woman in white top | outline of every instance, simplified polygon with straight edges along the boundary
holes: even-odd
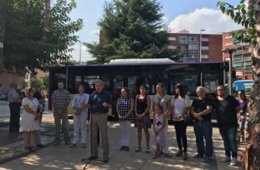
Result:
[[[82,148],[86,148],[87,142],[87,124],[88,112],[87,105],[89,101],[89,94],[85,93],[84,94],[85,88],[83,84],[79,84],[78,86],[78,90],[79,94],[76,94],[73,99],[72,102],[72,106],[74,110],[73,120],[74,122],[74,134],[72,144],[70,147],[72,148],[76,147],[76,145],[80,137],[81,137],[81,139]],[[81,136],[80,135],[81,133]]]
[[[183,156],[183,160],[187,160],[187,145],[186,126],[185,120],[187,117],[187,113],[188,109],[190,106],[190,100],[188,96],[184,94],[184,86],[181,84],[176,84],[175,87],[175,95],[172,100],[171,102],[172,110],[173,123],[174,123],[176,133],[176,137],[179,150],[176,154],[177,157],[182,156]]]
[[[35,147],[35,142],[36,136],[35,138],[36,130],[37,132],[40,128],[39,125],[39,121],[40,115],[37,111],[42,109],[37,99],[33,97],[35,92],[35,88],[31,87],[31,88],[26,89],[25,93],[26,97],[22,100],[23,111],[21,123],[21,132],[23,132],[24,142],[24,146],[25,150],[29,151],[33,151]]]

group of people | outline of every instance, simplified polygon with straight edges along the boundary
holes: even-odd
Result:
[[[188,145],[186,132],[187,120],[191,116],[193,120],[194,133],[196,138],[197,152],[193,158],[203,158],[207,161],[211,161],[213,154],[212,130],[211,117],[213,110],[217,113],[217,120],[220,133],[224,142],[225,156],[222,161],[230,162],[230,165],[237,165],[237,145],[236,136],[238,125],[237,115],[244,116],[246,111],[242,104],[232,96],[227,94],[225,87],[222,85],[217,86],[215,98],[207,96],[205,88],[201,86],[197,87],[196,92],[198,97],[192,102],[186,93],[183,84],[177,84],[174,86],[175,94],[173,97],[166,94],[164,83],[158,83],[156,86],[156,95],[148,95],[148,87],[142,83],[139,88],[139,93],[133,98],[128,88],[124,86],[121,90],[121,94],[116,103],[116,109],[120,123],[121,138],[120,143],[120,150],[129,151],[130,143],[130,131],[131,123],[134,122],[137,130],[137,145],[135,152],[142,152],[142,130],[144,130],[146,143],[145,150],[146,154],[150,152],[150,136],[149,127],[154,131],[152,136],[156,146],[156,150],[153,158],[155,159],[160,156],[171,157],[169,150],[168,125],[169,120],[172,120],[175,128],[178,150],[175,155],[187,161],[188,157],[187,149]],[[109,145],[107,123],[107,113],[112,104],[112,94],[104,89],[104,82],[101,80],[95,80],[95,91],[90,94],[85,93],[85,88],[83,84],[78,85],[78,93],[70,101],[70,93],[64,89],[64,81],[57,82],[58,88],[52,95],[52,104],[54,113],[55,131],[55,145],[60,145],[60,132],[61,122],[64,135],[64,142],[72,148],[77,146],[79,141],[84,149],[87,145],[87,128],[86,121],[90,119],[91,125],[91,154],[89,160],[98,159],[98,138],[100,135],[103,152],[103,162],[108,162],[109,150]],[[22,100],[23,112],[21,126],[21,130],[24,134],[24,147],[29,150],[33,150],[36,144],[36,133],[40,128],[40,124],[42,108],[40,99],[35,98],[35,88],[31,87],[26,92],[26,97]],[[74,111],[74,130],[72,143],[70,140],[68,129],[68,117],[67,108],[70,102]],[[151,124],[151,118],[154,120]]]
[[[185,94],[184,86],[181,84],[174,85],[175,95],[172,97],[166,94],[165,87],[161,82],[156,85],[156,94],[152,96],[147,95],[148,90],[145,85],[140,85],[139,94],[133,99],[129,93],[128,88],[124,87],[121,90],[121,95],[117,103],[117,111],[120,122],[121,134],[121,142],[120,150],[129,150],[129,131],[131,122],[134,121],[137,128],[137,146],[134,152],[140,152],[142,149],[141,143],[142,137],[142,129],[144,130],[146,139],[146,153],[150,153],[150,137],[149,128],[151,127],[150,116],[151,115],[153,119],[153,131],[154,141],[156,145],[156,149],[154,159],[162,155],[168,157],[172,157],[169,153],[168,124],[169,120],[172,120],[175,128],[178,150],[176,154],[177,157],[182,156],[184,161],[188,159],[187,149],[188,145],[186,130],[188,118],[191,116],[193,120],[194,133],[196,138],[197,152],[193,157],[197,159],[203,158],[207,161],[211,161],[213,157],[212,126],[211,119],[211,114],[215,111],[217,115],[217,120],[220,133],[224,142],[225,155],[223,159],[224,162],[229,162],[231,166],[237,166],[237,145],[236,136],[238,125],[237,115],[242,112],[239,102],[232,96],[227,94],[225,87],[222,85],[217,86],[216,93],[216,97],[208,96],[204,87],[200,86],[196,88],[197,98],[191,102],[189,96]],[[246,109],[242,109],[244,115]]]

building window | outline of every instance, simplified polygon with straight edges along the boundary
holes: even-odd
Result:
[[[197,45],[189,45],[188,49],[191,50],[198,50],[199,48],[199,46]]]
[[[201,54],[201,58],[208,59],[210,57],[206,54],[202,55]]]
[[[207,38],[202,38],[201,41],[208,42],[210,40]]]
[[[176,37],[168,37],[168,40],[171,41],[176,41]]]
[[[187,36],[179,36],[178,38],[178,42],[181,44],[188,44],[188,40]]]
[[[170,45],[169,44],[168,49],[177,49],[177,47],[175,46]]]
[[[209,47],[207,46],[203,46],[202,45],[201,50],[209,50]]]

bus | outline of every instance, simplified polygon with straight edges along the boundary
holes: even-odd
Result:
[[[233,85],[233,88],[237,91],[243,90],[244,91],[246,95],[248,95],[252,92],[253,86],[253,80],[236,80],[235,82],[234,80],[232,87]]]
[[[113,105],[112,110],[113,116],[117,116],[115,109],[116,102],[120,94],[120,89],[127,86],[130,90],[132,95],[134,96],[138,93],[140,84],[146,84],[149,88],[149,94],[152,95],[156,93],[156,84],[159,82],[164,83],[167,94],[172,95],[174,94],[174,85],[177,83],[182,83],[185,87],[187,94],[192,97],[196,95],[195,91],[197,86],[201,85],[207,88],[210,93],[215,92],[216,86],[219,84],[225,84],[226,82],[227,62],[174,62],[173,60],[160,58],[162,59],[122,59],[112,60],[108,63],[100,64],[72,65],[67,65],[51,68],[49,74],[49,97],[57,87],[57,81],[62,78],[65,82],[65,88],[72,94],[77,93],[77,84],[82,83],[86,84],[87,92],[90,93],[94,90],[94,82],[97,78],[103,80],[105,84],[105,89],[111,92],[113,96]],[[51,102],[50,98],[49,102]]]

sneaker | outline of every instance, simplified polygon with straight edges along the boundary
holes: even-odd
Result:
[[[201,154],[197,154],[192,157],[196,159],[201,159],[205,157]]]
[[[180,150],[176,153],[176,157],[179,157],[183,155],[183,154],[182,150]]]
[[[137,147],[135,150],[135,152],[141,152],[141,147]]]
[[[238,162],[236,158],[232,158],[230,164],[230,166],[237,166],[238,164]]]
[[[187,152],[184,152],[183,155],[183,160],[187,160],[188,158]]]
[[[121,151],[125,149],[125,146],[121,146],[119,150]]]
[[[82,146],[82,148],[86,148],[87,147],[86,143],[83,143]]]
[[[224,162],[230,162],[231,161],[230,157],[226,156],[224,158],[223,157],[221,161]]]

